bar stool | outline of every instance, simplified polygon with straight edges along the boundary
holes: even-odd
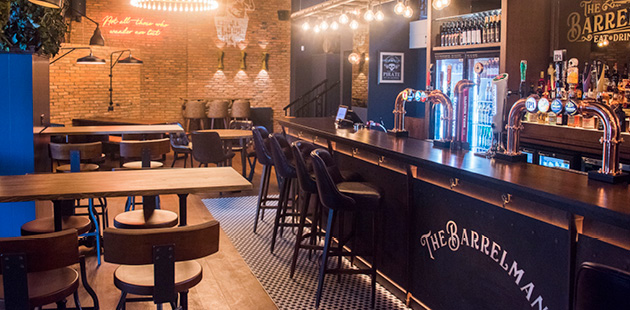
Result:
[[[230,117],[234,120],[236,119],[240,119],[249,120],[250,116],[251,104],[249,100],[239,99],[240,100],[235,100],[233,104],[232,105],[231,113]]]
[[[367,274],[371,276],[371,305],[374,309],[376,287],[377,253],[377,213],[381,198],[381,191],[372,184],[363,182],[343,182],[336,185],[330,172],[336,165],[330,153],[323,149],[318,149],[311,152],[313,168],[316,176],[316,182],[321,204],[329,210],[328,215],[325,240],[320,268],[316,298],[316,306],[319,307],[323,288],[323,284],[326,274]],[[371,213],[372,227],[372,249],[368,256],[372,256],[372,267],[367,269],[345,269],[341,267],[341,256],[355,257],[361,255],[356,251],[348,252],[343,249],[344,245],[353,237],[357,222],[357,213]],[[344,213],[352,213],[354,217],[353,226],[348,236],[342,236],[343,231],[339,232],[338,247],[331,247],[333,232],[333,226],[338,217],[342,217]],[[328,269],[327,264],[329,256],[338,256],[338,267],[334,269]],[[339,218],[338,224],[343,223],[343,218]]]
[[[118,228],[136,229],[175,227],[178,222],[178,217],[176,213],[171,211],[159,209],[159,196],[151,196],[143,197],[143,210],[136,210],[130,211],[131,208],[135,209],[135,197],[131,196],[127,200],[125,211],[114,218],[114,226]],[[170,151],[170,139],[166,139],[139,141],[121,141],[120,148],[121,158],[136,158],[140,157],[142,161],[126,163],[122,165],[125,169],[152,169],[162,167],[162,163],[150,161],[152,156],[160,156]]]
[[[248,182],[252,180],[257,160],[256,152],[252,146],[253,142],[251,138],[243,138],[245,139],[240,139],[238,147],[232,147],[232,151],[240,151],[241,155],[242,172],[243,176],[247,175],[247,166],[249,166],[250,170],[249,176],[247,176]],[[229,129],[244,130],[248,130],[248,131],[253,129],[253,121],[230,121]]]
[[[261,126],[257,126],[252,129],[254,143],[254,147],[258,160],[263,167],[261,175],[261,179],[257,205],[255,221],[253,230],[255,234],[256,232],[259,218],[260,216],[262,221],[264,218],[264,209],[276,209],[277,206],[268,205],[269,202],[274,201],[278,201],[278,199],[270,197],[268,193],[271,174],[271,168],[273,165],[273,159],[271,158],[271,154],[267,147],[267,142],[269,138],[269,134],[266,128]]]
[[[190,100],[185,103],[183,113],[184,118],[186,121],[186,132],[190,131],[190,126],[191,120],[196,119],[194,120],[199,120],[199,124],[201,129],[206,129],[204,124],[206,117],[206,100]]]
[[[279,141],[283,140],[282,145],[288,145],[288,143],[282,135],[272,135],[269,139],[269,144],[274,165],[279,181],[280,191],[279,200],[274,223],[271,244],[271,252],[274,252],[278,229],[280,229],[281,236],[284,227],[297,227],[299,223],[289,223],[285,222],[287,217],[293,217],[300,214],[294,211],[289,213],[289,202],[292,201],[292,207],[295,207],[296,197],[291,197],[297,175],[295,168],[291,163],[286,153],[283,149]]]
[[[630,273],[604,265],[590,262],[584,262],[578,271],[576,283],[574,309],[579,310],[614,309],[630,309],[630,295],[627,293],[630,292]]]
[[[214,129],[214,123],[215,119],[219,119],[223,121],[223,128],[228,129],[227,119],[229,118],[229,101],[225,100],[212,100],[207,105],[207,118],[211,120],[210,129]]]
[[[316,240],[319,235],[319,222],[321,218],[321,208],[319,203],[319,199],[315,197],[313,212],[313,219],[309,234],[304,234],[304,228],[306,224],[306,219],[311,201],[312,195],[317,196],[317,186],[311,174],[312,168],[312,164],[309,166],[306,161],[308,160],[310,165],[310,153],[319,147],[312,143],[301,141],[297,141],[292,144],[292,148],[300,194],[301,199],[300,216],[290,271],[290,278],[293,278],[299,253],[299,249],[322,250],[322,247],[316,245]],[[303,239],[310,238],[309,244],[302,244]]]

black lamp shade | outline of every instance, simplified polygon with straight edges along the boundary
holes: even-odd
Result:
[[[105,44],[105,42],[103,37],[99,26],[96,28],[93,35],[90,40],[90,45],[95,46],[93,45],[104,46]]]
[[[34,4],[50,8],[59,8],[62,6],[63,2],[63,0],[30,0],[28,1]]]
[[[106,64],[106,60],[92,55],[91,53],[90,55],[77,59],[77,64],[90,64],[99,65]]]
[[[123,64],[143,64],[143,61],[130,55],[129,57],[119,60],[118,63]]]

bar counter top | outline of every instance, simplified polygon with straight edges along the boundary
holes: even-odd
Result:
[[[395,137],[382,132],[370,130],[337,129],[332,118],[286,118],[279,120],[281,126],[353,147],[359,148],[418,167],[418,174],[422,174],[423,167],[438,170],[461,179],[490,187],[497,188],[508,193],[523,196],[568,212],[627,229],[630,225],[630,190],[627,183],[617,184],[610,184],[588,179],[586,174],[525,163],[509,163],[477,156],[470,152],[436,148],[431,141]]]

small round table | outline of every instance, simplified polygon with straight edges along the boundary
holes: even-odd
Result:
[[[252,139],[253,135],[251,130],[233,129],[213,129],[209,130],[200,130],[197,132],[214,132],[218,133],[221,140],[224,140],[224,144],[226,148],[232,150],[232,141],[239,140],[241,151],[242,175],[247,178],[246,173],[246,156],[247,158],[246,150],[247,140]]]

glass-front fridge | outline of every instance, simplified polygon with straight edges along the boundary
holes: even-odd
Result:
[[[467,141],[463,145],[469,145],[472,152],[485,152],[491,147],[492,139],[492,130],[493,116],[498,113],[494,99],[494,90],[492,79],[499,74],[499,53],[496,49],[489,51],[469,51],[462,53],[435,53],[436,69],[436,88],[445,93],[452,100],[454,107],[454,117],[453,131],[454,135],[466,136]],[[476,85],[468,90],[468,113],[467,126],[462,126],[468,131],[465,135],[456,132],[455,124],[459,104],[454,93],[455,84],[463,79],[469,79]],[[444,131],[441,120],[443,113],[443,106],[437,105],[432,116],[433,137],[437,140],[444,138]]]
[[[436,89],[440,90],[450,98],[453,103],[453,119],[457,114],[457,99],[453,94],[454,87],[458,82],[464,78],[465,53],[444,53],[435,55],[436,61]],[[444,138],[444,130],[441,119],[444,114],[444,107],[441,105],[436,105],[433,124],[434,139],[439,140]],[[452,132],[455,132],[455,127],[453,127]],[[453,126],[455,126],[455,122],[453,122]]]
[[[494,77],[500,74],[499,69],[499,56],[497,52],[466,53],[467,71],[466,77],[476,84],[469,91],[469,100],[468,139],[471,151],[476,152],[486,152],[492,145],[493,130],[492,126],[493,122],[493,116],[502,111],[497,111],[497,106],[494,99],[495,95],[492,81]]]

